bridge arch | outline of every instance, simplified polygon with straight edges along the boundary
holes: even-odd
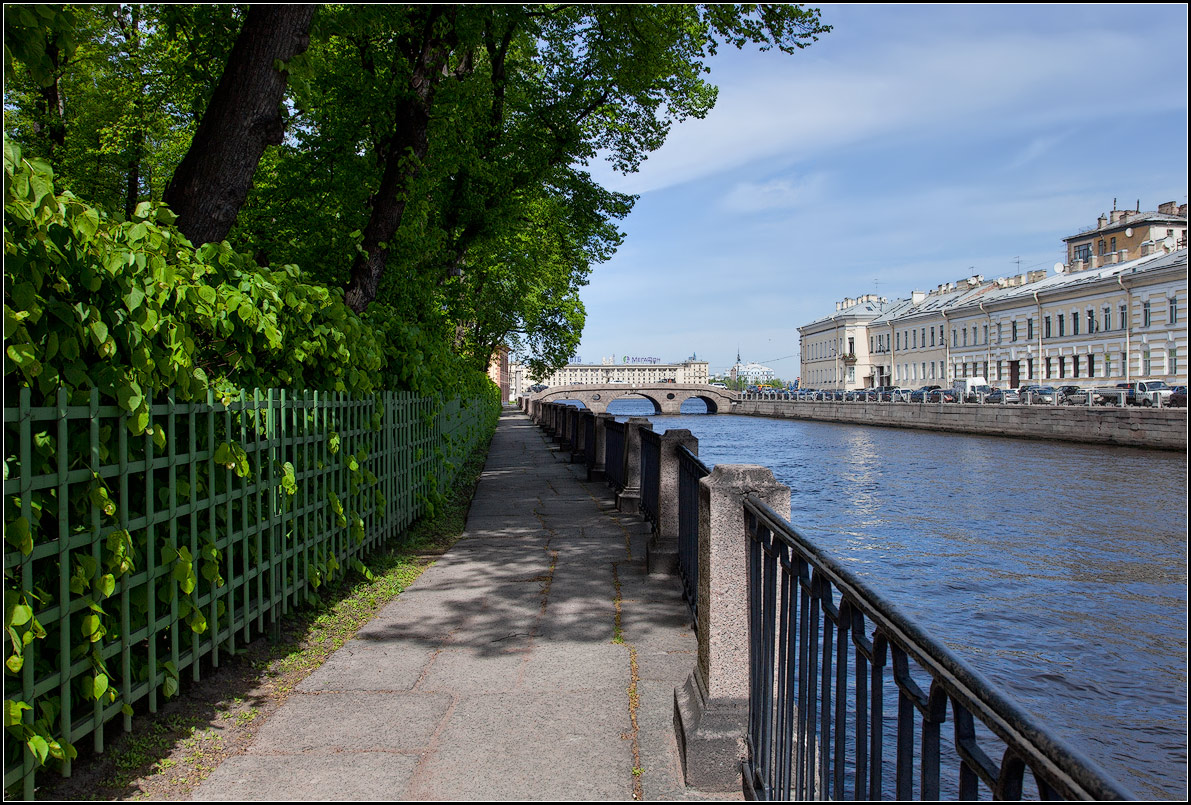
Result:
[[[736,395],[723,389],[705,384],[653,384],[643,385],[621,384],[592,384],[563,386],[545,390],[528,397],[545,402],[572,400],[580,402],[595,413],[606,412],[608,404],[614,400],[632,396],[651,400],[658,414],[679,414],[683,402],[697,398],[704,402],[709,413],[720,413],[729,411]]]

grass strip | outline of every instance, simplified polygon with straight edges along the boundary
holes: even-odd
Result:
[[[70,778],[58,778],[47,772],[38,778],[37,800],[187,800],[195,787],[223,760],[247,746],[262,724],[296,686],[320,666],[378,612],[416,580],[420,574],[461,537],[472,497],[484,465],[490,442],[483,443],[464,463],[449,499],[433,515],[415,522],[400,538],[362,561],[371,578],[352,572],[324,585],[317,602],[292,614],[282,626],[280,639],[272,643],[260,637],[199,682],[186,685],[181,695],[163,706],[157,714],[137,713],[131,733],[112,729],[104,754],[79,753]]]

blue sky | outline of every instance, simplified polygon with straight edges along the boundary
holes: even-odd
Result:
[[[1187,202],[1187,11],[1184,5],[821,6],[823,21],[835,29],[798,55],[725,48],[710,63],[720,99],[708,118],[679,125],[636,175],[620,176],[593,164],[593,174],[612,189],[641,194],[634,211],[622,224],[628,238],[612,260],[596,267],[582,295],[588,319],[577,356],[589,364],[614,354],[680,360],[694,353],[719,371],[734,362],[738,348],[743,359],[766,363],[788,380],[798,375],[798,327],[833,312],[837,300],[875,291],[891,299],[978,273],[989,279],[1052,265],[1063,258],[1062,238],[1095,225],[1096,217],[1112,208],[1154,210],[1165,201]]]

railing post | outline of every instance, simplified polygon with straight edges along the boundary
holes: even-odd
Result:
[[[595,415],[594,443],[587,448],[591,457],[589,461],[587,479],[591,481],[603,480],[605,476],[606,444],[606,426],[608,422],[614,420],[614,415],[604,412]]]
[[[640,455],[641,451],[640,429],[653,429],[653,424],[645,417],[630,417],[626,423],[624,458],[624,487],[616,497],[617,511],[637,514],[640,503],[641,491]]]
[[[743,500],[752,493],[788,520],[790,509],[790,488],[775,481],[770,470],[759,465],[718,465],[700,481],[699,504],[698,664],[682,687],[675,690],[675,727],[687,785],[700,790],[715,791],[741,790],[742,745],[747,731],[749,691],[749,653],[750,639],[748,539]]]
[[[698,456],[698,440],[688,429],[673,429],[660,434],[660,453],[657,498],[657,529],[647,544],[646,562],[647,572],[652,573],[677,574],[678,564],[679,504],[679,464],[678,447],[685,447]]]

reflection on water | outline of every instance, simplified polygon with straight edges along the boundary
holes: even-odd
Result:
[[[685,427],[697,436],[703,462],[764,464],[792,490],[792,520],[800,532],[847,562],[850,567],[1033,713],[1139,795],[1181,799],[1187,794],[1187,463],[1183,455],[1157,451],[733,416],[653,416],[656,431]],[[624,401],[614,415],[650,416],[652,405]]]

